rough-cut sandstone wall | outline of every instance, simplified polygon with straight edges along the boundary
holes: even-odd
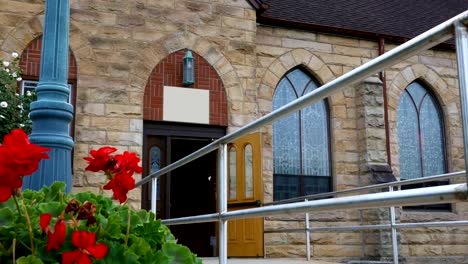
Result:
[[[230,132],[256,118],[257,111],[255,81],[256,59],[255,53],[256,13],[245,0],[182,1],[170,0],[147,1],[71,0],[70,47],[76,58],[78,70],[77,78],[76,130],[74,185],[74,191],[90,190],[97,191],[103,176],[82,171],[86,163],[81,159],[91,149],[106,145],[112,145],[118,147],[120,151],[127,150],[142,152],[143,105],[144,88],[154,67],[170,54],[184,48],[190,48],[205,59],[215,68],[225,87],[228,101],[228,123]],[[21,52],[33,39],[42,34],[42,28],[44,1],[26,1],[0,0],[0,58],[7,58],[12,51]],[[131,191],[130,198],[134,206],[139,206],[140,190]]]
[[[302,64],[323,84],[378,56],[378,42],[289,29],[257,26],[255,22],[255,12],[245,0],[160,0],[156,1],[144,0],[71,0],[70,47],[77,61],[77,92],[74,191],[89,190],[96,191],[102,180],[101,176],[83,172],[84,162],[81,158],[91,149],[105,145],[114,145],[120,149],[141,152],[142,143],[144,87],[154,67],[171,53],[189,47],[209,62],[221,77],[227,94],[229,131],[235,130],[250,121],[271,111],[271,100],[278,81],[289,69]],[[334,189],[341,190],[369,183],[370,174],[367,165],[386,164],[385,135],[383,128],[383,96],[380,90],[382,84],[374,77],[330,97],[331,129]],[[399,177],[398,151],[396,133],[396,109],[401,92],[412,81],[418,78],[425,80],[437,95],[445,115],[449,172],[463,169],[463,147],[459,108],[456,65],[454,52],[432,50],[410,58],[386,71],[387,78],[392,166],[395,175]],[[5,59],[14,51],[20,52],[33,40],[42,34],[44,0],[0,0],[0,58]],[[429,256],[433,259],[422,259],[427,263],[443,263],[436,256],[454,256],[452,264],[465,258],[468,241],[468,230],[461,228],[434,228],[403,230],[400,234],[400,253],[414,263],[414,256]],[[368,257],[388,254],[386,236],[376,232],[365,233],[363,238],[359,233],[313,233],[311,237],[313,257],[360,257],[362,239],[366,241],[365,253]],[[265,234],[267,256],[305,256],[304,234]],[[451,220],[468,218],[467,205],[457,205],[452,213],[403,211],[399,217],[403,221]],[[347,225],[359,223],[359,214],[355,211],[311,213],[311,226]],[[272,201],[272,167],[271,126],[264,129],[263,166],[264,202]],[[267,218],[265,229],[304,227],[303,214]],[[364,223],[381,223],[386,213],[382,211],[365,210]],[[137,189],[131,193],[132,204],[139,207],[140,193]],[[388,50],[394,45],[386,44]]]
[[[329,81],[372,59],[378,55],[378,42],[289,29],[277,28],[260,25],[257,30],[257,52],[258,60],[257,77],[259,110],[262,115],[271,111],[271,102],[276,85],[285,72],[296,66],[301,65],[307,69],[322,83]],[[375,76],[335,94],[330,98],[333,175],[335,190],[346,189],[371,183],[371,174],[368,165],[387,165],[382,84],[379,79]],[[449,171],[463,170],[463,145],[460,118],[455,52],[430,50],[401,62],[387,70],[388,103],[392,166],[395,176],[399,177],[398,146],[396,130],[396,109],[401,93],[409,83],[417,79],[424,80],[437,95],[444,111],[447,155],[449,162]],[[401,231],[399,239],[400,243],[399,253],[411,263],[419,261],[413,257],[422,256],[431,256],[434,264],[443,260],[434,256],[448,256],[451,261],[460,262],[466,259],[466,253],[462,252],[468,243],[468,230],[463,228],[426,228]],[[390,238],[388,232],[365,232],[363,236],[358,233],[311,233],[312,255],[316,257],[361,257],[361,240],[366,241],[365,255],[371,257],[384,257],[391,256]],[[266,251],[268,256],[305,256],[305,234],[278,233],[265,235]],[[466,219],[468,210],[467,206],[460,204],[455,207],[453,212],[417,212],[397,210],[402,222],[413,221],[455,220]],[[311,213],[310,226],[348,225],[359,223],[359,213],[354,211],[326,213]],[[272,165],[271,128],[264,130],[264,142],[263,153],[265,201],[271,201],[273,188]],[[284,216],[270,217],[265,221],[265,229],[304,228],[304,214]],[[385,223],[388,218],[388,210],[364,210],[363,215],[365,224]],[[396,46],[387,43],[387,50]]]
[[[444,119],[448,171],[452,172],[464,170],[463,138],[460,109],[459,91],[456,56],[455,52],[434,50],[429,50],[410,58],[396,65],[387,71],[389,124],[390,130],[390,139],[393,171],[398,178],[399,174],[398,141],[396,127],[396,111],[401,93],[408,84],[417,79],[423,81],[436,96],[442,108]],[[463,263],[468,260],[468,255],[466,251],[468,247],[468,228],[464,227],[452,228],[439,227],[435,228],[404,229],[401,233],[401,254],[409,258],[409,263],[445,263],[438,256],[453,256],[447,259],[452,263]],[[400,220],[404,222],[439,221],[466,220],[468,216],[468,207],[466,203],[459,203],[454,205],[451,212],[420,212],[405,210],[401,211]],[[387,50],[393,48],[395,45],[387,45]],[[465,180],[460,177],[460,181]],[[417,259],[413,257],[421,257]]]

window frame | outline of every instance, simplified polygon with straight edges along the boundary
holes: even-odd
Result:
[[[299,99],[307,94],[307,88],[312,82],[316,84],[317,88],[321,86],[321,84],[313,74],[303,67],[299,66],[291,69],[285,73],[278,83],[273,94],[272,103],[273,106],[274,97],[282,80],[285,79],[293,89],[294,93],[296,96],[295,100]],[[310,177],[328,177],[328,191],[319,193],[333,192],[334,187],[333,174],[332,151],[332,147],[331,143],[332,139],[331,126],[331,115],[330,106],[328,98],[325,98],[321,100],[324,104],[326,114],[327,142],[329,164],[328,169],[329,176],[318,175]],[[299,196],[285,198],[287,199],[308,196],[305,193],[305,182],[307,177],[304,173],[303,152],[303,139],[302,135],[303,129],[302,123],[303,119],[303,109],[298,111],[298,130],[299,137],[300,169],[301,175],[294,175],[299,178]],[[298,91],[288,76],[291,72],[299,70],[311,79],[304,85],[304,89],[302,95],[298,95]],[[275,174],[274,169],[274,146],[273,148],[273,200],[275,201],[280,200],[275,197],[276,179],[276,175],[287,175],[285,174]],[[274,135],[274,131],[272,128],[272,138]]]
[[[444,112],[441,106],[440,101],[436,94],[432,91],[431,86],[427,84],[423,81],[418,79],[409,83],[400,96],[397,108],[397,121],[399,117],[398,112],[403,94],[407,93],[413,104],[416,108],[418,127],[418,137],[419,141],[418,145],[419,153],[419,161],[421,168],[420,178],[425,178],[424,174],[423,141],[421,122],[421,107],[425,100],[427,100],[426,96],[430,96],[435,103],[435,108],[439,116],[439,124],[441,128],[441,135],[443,150],[442,149],[443,164],[444,168],[443,169],[444,173],[448,173],[449,169],[448,166],[448,162],[446,130],[446,125]],[[402,209],[418,211],[435,211],[446,212],[452,210],[451,204],[435,204],[411,206],[406,206]],[[426,183],[403,185],[402,190],[436,186],[445,185],[450,183],[449,179],[448,180],[434,181]],[[422,98],[420,103],[416,104],[412,94],[408,90],[409,87],[415,83],[421,86],[426,92]],[[409,180],[402,178],[401,169],[400,170],[400,180],[402,181]],[[400,146],[398,143],[398,149],[400,154]],[[398,122],[397,124],[397,132],[398,130]],[[401,163],[399,163],[400,168],[401,168]],[[398,131],[397,136],[399,140]]]

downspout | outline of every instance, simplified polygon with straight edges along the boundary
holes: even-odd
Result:
[[[388,106],[387,89],[387,85],[385,71],[383,70],[379,73],[379,77],[382,82],[383,91],[384,115],[385,134],[386,138],[386,148],[388,165],[391,167],[392,163],[391,161],[390,142],[389,122],[388,119]],[[385,53],[385,40],[382,36],[381,38],[380,36],[378,44],[378,48],[379,56]]]

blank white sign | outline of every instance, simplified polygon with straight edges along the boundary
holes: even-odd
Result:
[[[209,124],[209,90],[194,89],[168,86],[164,86],[163,105],[163,120],[168,121],[183,122],[192,123]]]

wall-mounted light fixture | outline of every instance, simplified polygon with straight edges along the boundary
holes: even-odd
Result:
[[[183,84],[187,86],[190,85],[194,84],[195,80],[194,70],[195,66],[195,64],[194,66],[195,60],[190,49],[187,49],[187,50],[183,59]]]

